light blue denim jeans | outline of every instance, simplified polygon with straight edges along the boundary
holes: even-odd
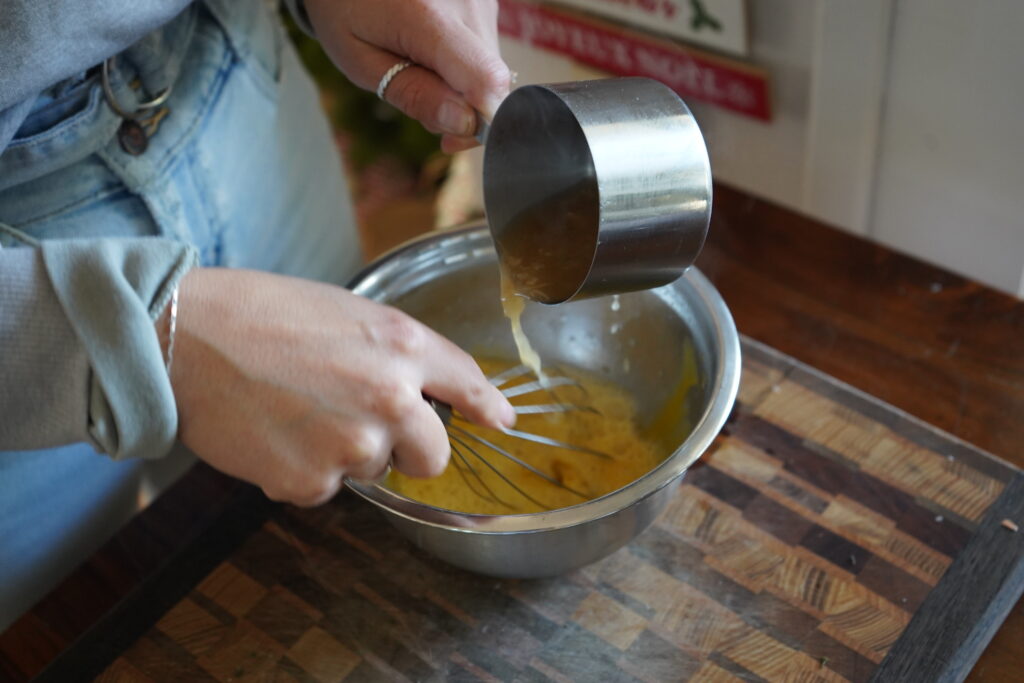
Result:
[[[37,111],[22,129],[27,132],[0,156],[0,220],[40,239],[98,236],[165,236],[191,242],[199,247],[203,265],[261,269],[343,284],[359,266],[360,254],[350,202],[332,135],[318,105],[318,95],[272,13],[263,11],[264,4],[208,0],[209,5],[192,5],[152,56],[157,64],[183,57],[168,105],[169,110],[143,154],[133,157],[122,150],[112,131],[117,124],[93,77]],[[9,625],[192,463],[192,457],[181,447],[164,459],[115,462],[81,444],[46,451],[0,452],[0,631]],[[113,77],[117,92],[130,99],[131,65],[120,65]]]

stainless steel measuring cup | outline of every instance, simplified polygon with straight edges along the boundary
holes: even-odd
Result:
[[[643,78],[615,78],[603,80],[524,86],[513,91],[500,106],[486,134],[484,158],[484,196],[487,219],[502,265],[520,293],[545,304],[662,286],[675,280],[693,263],[702,248],[710,220],[712,188],[709,159],[704,141],[694,118],[679,96],[660,82]]]

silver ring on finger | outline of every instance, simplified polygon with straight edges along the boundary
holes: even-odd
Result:
[[[393,78],[399,73],[406,68],[413,65],[413,61],[405,60],[395,64],[384,74],[379,83],[376,90],[376,94],[379,99],[385,100],[385,93]]]

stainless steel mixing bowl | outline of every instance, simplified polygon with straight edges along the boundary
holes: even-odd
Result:
[[[546,363],[574,366],[610,380],[635,396],[643,430],[645,420],[671,426],[661,430],[658,444],[668,456],[660,465],[630,485],[597,499],[568,508],[541,513],[494,516],[447,511],[407,499],[380,485],[350,482],[351,489],[381,509],[389,521],[418,546],[452,564],[487,575],[522,578],[558,575],[598,560],[630,541],[650,524],[669,501],[686,469],[705,452],[726,420],[736,397],[740,372],[740,352],[736,327],[718,292],[695,268],[681,279],[657,289],[554,306],[529,304],[523,319],[525,329]],[[487,227],[477,226],[456,231],[432,234],[399,247],[364,270],[350,285],[357,294],[398,307],[446,336],[471,353],[512,360],[516,357],[508,323],[500,308],[497,259]],[[676,396],[683,381],[684,355],[689,346],[695,353],[698,381],[685,397]]]

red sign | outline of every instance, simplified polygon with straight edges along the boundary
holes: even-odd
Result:
[[[500,0],[499,30],[502,34],[541,48],[552,50],[572,57],[579,61],[616,75],[650,77],[665,83],[683,97],[698,99],[761,120],[770,120],[771,113],[767,74],[761,70],[741,63],[619,28],[604,22],[517,0]]]

